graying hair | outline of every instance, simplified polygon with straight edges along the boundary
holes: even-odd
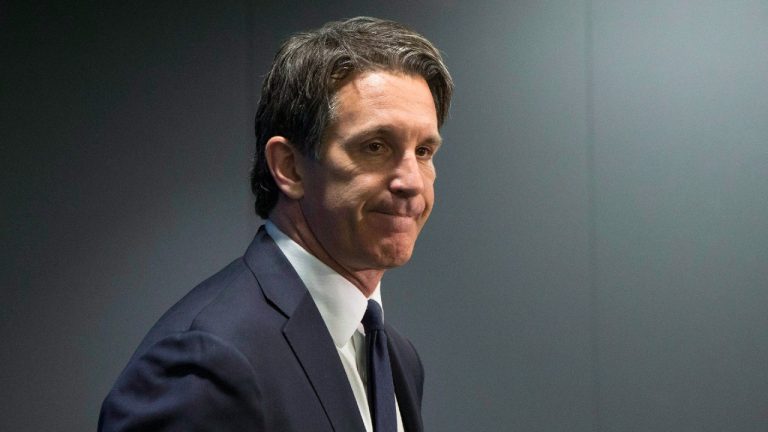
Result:
[[[427,83],[434,99],[439,128],[447,117],[453,90],[453,82],[439,52],[426,38],[396,22],[367,17],[358,17],[346,20],[331,22],[316,30],[293,35],[282,44],[264,81],[255,121],[256,149],[251,175],[251,187],[256,199],[256,214],[265,219],[276,203],[279,193],[266,161],[265,148],[267,141],[274,136],[284,136],[306,156],[319,158],[322,135],[332,119],[336,102],[334,96],[341,82],[354,73],[376,70],[394,71],[421,76]]]

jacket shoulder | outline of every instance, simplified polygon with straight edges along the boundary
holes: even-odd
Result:
[[[198,331],[187,331],[165,336],[153,344],[142,354],[133,360],[122,374],[102,405],[99,423],[99,431],[191,430],[263,430],[264,414],[260,412],[260,391],[253,377],[254,371],[244,355],[226,341],[209,333]]]

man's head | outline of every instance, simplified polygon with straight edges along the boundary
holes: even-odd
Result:
[[[438,126],[446,119],[454,85],[438,51],[425,37],[395,22],[366,17],[357,17],[345,21],[331,22],[317,30],[294,35],[284,42],[276,55],[271,69],[264,80],[255,122],[256,150],[251,177],[251,186],[256,199],[256,213],[266,219],[278,200],[279,192],[268,166],[265,154],[266,143],[272,136],[284,136],[306,156],[319,158],[323,135],[334,117],[336,92],[348,76],[368,71],[381,70],[419,76],[426,81],[435,104]]]
[[[395,23],[369,18],[356,18],[347,21],[331,23],[314,32],[296,35],[284,43],[265,81],[256,120],[257,148],[252,180],[258,214],[270,219],[308,251],[352,281],[366,293],[370,293],[385,269],[404,264],[410,257],[417,237],[429,215],[434,201],[433,184],[436,175],[432,157],[441,143],[439,128],[446,117],[452,91],[452,81],[437,50],[423,37]]]

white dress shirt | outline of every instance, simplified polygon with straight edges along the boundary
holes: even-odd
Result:
[[[333,340],[351,387],[367,432],[374,432],[366,392],[367,385],[365,335],[361,321],[367,308],[368,298],[353,284],[307,251],[277,228],[271,221],[267,221],[265,227],[267,232],[287,258],[310,293]],[[380,289],[380,283],[369,297],[382,305]],[[399,408],[396,402],[396,411],[398,432],[404,432]]]

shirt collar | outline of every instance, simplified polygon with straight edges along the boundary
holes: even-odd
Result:
[[[266,230],[289,261],[308,290],[314,301],[330,333],[335,345],[340,348],[347,344],[357,329],[362,330],[361,321],[367,308],[368,298],[353,284],[303,248],[297,243],[277,228],[271,221],[267,220],[265,224]],[[381,305],[380,282],[370,297]]]

